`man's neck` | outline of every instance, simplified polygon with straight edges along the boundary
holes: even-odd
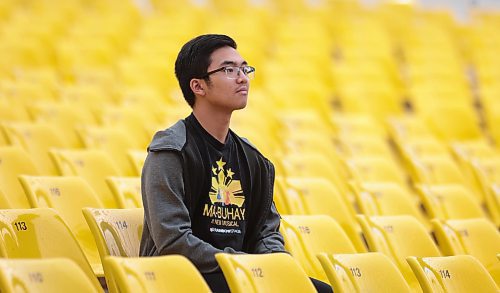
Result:
[[[215,138],[222,143],[225,143],[226,139],[229,129],[231,114],[224,113],[220,112],[207,111],[203,111],[201,107],[199,108],[195,107],[193,110],[194,115],[198,121],[207,132]]]

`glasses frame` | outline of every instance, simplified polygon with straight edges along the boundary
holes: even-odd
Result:
[[[249,74],[253,73],[257,70],[253,67],[248,65],[244,65],[239,67],[237,66],[224,66],[217,69],[215,69],[206,73],[202,78],[207,78],[211,75],[218,72],[226,70],[228,68],[237,68],[238,70],[237,75],[239,76],[240,72],[242,72],[244,76],[248,77],[250,80]],[[229,77],[229,75],[225,71],[226,78],[231,79],[233,80],[238,78],[239,77],[234,78]],[[245,68],[245,67],[250,69],[251,70],[247,73],[244,73],[243,68]]]

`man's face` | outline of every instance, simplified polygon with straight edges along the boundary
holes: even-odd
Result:
[[[214,73],[209,76],[210,82],[207,83],[206,92],[204,99],[213,106],[230,111],[241,109],[246,106],[249,89],[249,79],[240,71],[236,79],[229,79],[224,70]],[[241,56],[234,48],[228,46],[217,49],[211,54],[211,63],[206,71],[209,72],[226,66],[239,67],[248,64]]]

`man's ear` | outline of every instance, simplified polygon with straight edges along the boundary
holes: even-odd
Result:
[[[201,96],[204,96],[205,94],[205,88],[206,84],[199,79],[191,79],[190,83],[190,87],[194,94]]]

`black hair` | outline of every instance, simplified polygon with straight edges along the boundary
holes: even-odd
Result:
[[[231,38],[229,36],[217,34],[207,34],[205,35],[201,35],[187,42],[181,49],[177,57],[175,64],[175,73],[184,97],[188,104],[193,108],[195,101],[195,96],[190,87],[190,81],[194,78],[204,78],[204,77],[211,62],[211,54],[217,49],[228,46],[236,49],[238,44]]]

